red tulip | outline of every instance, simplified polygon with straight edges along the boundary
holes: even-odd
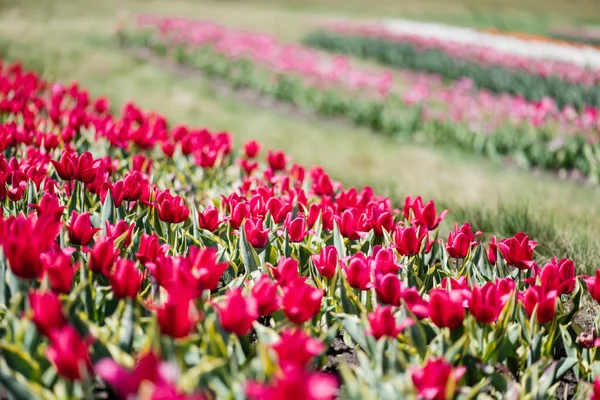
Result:
[[[394,274],[398,272],[401,266],[396,263],[398,259],[396,254],[393,249],[389,248],[384,249],[379,246],[375,246],[373,250],[374,257],[374,264],[376,271],[377,271],[383,274],[393,273]]]
[[[299,272],[298,263],[295,259],[283,257],[279,261],[277,267],[271,269],[274,278],[280,286],[284,287],[286,286],[299,277]]]
[[[159,219],[162,221],[169,223],[180,223],[186,221],[189,215],[189,211],[181,197],[171,195],[169,189],[158,193],[156,197],[155,206],[157,210]]]
[[[5,221],[0,219],[0,225],[4,233],[0,238],[1,243],[10,268],[13,274],[20,278],[30,280],[39,278],[44,266],[41,259],[41,254],[49,249],[54,241],[60,230],[60,222],[52,217],[48,217],[21,216],[17,217],[11,217]]]
[[[55,366],[59,374],[65,378],[71,380],[79,380],[83,378],[85,374],[91,370],[91,365],[88,352],[88,345],[74,328],[68,325],[66,325],[59,329],[52,330],[49,335],[50,345],[46,350],[46,354],[48,358]]]
[[[434,324],[439,327],[447,327],[451,329],[454,329],[462,325],[465,314],[463,303],[463,298],[460,292],[456,291],[448,291],[440,289],[435,289],[430,292],[429,309],[429,316]]]
[[[293,220],[291,220],[291,213],[283,226],[287,228],[290,242],[295,243],[302,242],[305,236],[309,234],[304,216],[300,215]]]
[[[219,212],[217,208],[211,206],[207,208],[201,212],[198,212],[198,218],[199,228],[207,230],[211,232],[215,232],[219,227],[221,223],[219,219]]]
[[[524,233],[520,232],[513,237],[504,239],[496,245],[498,249],[506,261],[507,264],[522,270],[530,269],[534,263],[532,260],[533,252],[537,244],[536,242],[531,241]]]
[[[405,228],[397,225],[393,237],[394,243],[393,245],[402,256],[412,256],[417,254],[420,252],[423,241],[428,235],[427,229],[413,227],[413,226]]]
[[[448,241],[445,247],[451,257],[456,258],[465,258],[467,255],[471,247],[477,245],[477,242],[473,239],[482,233],[480,232],[473,234],[470,224],[468,222],[459,228],[457,224],[454,225],[454,231],[450,232],[448,237]]]
[[[416,225],[424,227],[430,230],[436,229],[447,214],[449,210],[445,210],[437,216],[434,202],[431,200],[424,205],[426,206],[422,206],[421,200],[418,196],[412,206],[413,211],[415,216],[413,221]]]
[[[231,216],[228,220],[231,227],[236,230],[240,228],[243,220],[251,217],[252,214],[249,203],[237,203],[233,209]]]
[[[263,219],[246,219],[244,222],[244,230],[248,241],[252,247],[257,248],[264,248],[268,241],[268,230],[263,227]]]
[[[106,237],[115,240],[115,241],[124,234],[124,238],[121,243],[121,247],[126,248],[131,244],[132,234],[135,227],[135,222],[130,225],[124,220],[119,220],[116,225],[112,225],[106,220]]]
[[[200,249],[196,247],[192,246],[189,249],[188,259],[191,272],[195,281],[195,285],[199,291],[206,290],[214,290],[217,288],[219,281],[228,267],[230,265],[226,262],[217,262],[217,250],[214,248],[204,248]]]
[[[372,287],[371,276],[372,268],[371,270],[370,262],[363,253],[358,253],[350,259],[348,264],[345,268],[347,280],[351,287],[362,290],[366,290]]]
[[[140,385],[145,381],[150,382],[157,386],[161,386],[167,383],[166,379],[162,376],[160,366],[159,360],[153,352],[148,352],[139,358],[136,363],[134,369],[130,371],[125,369],[118,364],[111,358],[103,358],[96,364],[94,369],[98,376],[108,384],[119,399],[125,400],[137,396]]]
[[[378,339],[385,337],[395,338],[406,328],[414,324],[414,321],[406,317],[402,322],[398,324],[392,308],[391,306],[377,307],[374,312],[368,314],[370,329],[368,333]]]
[[[64,151],[59,161],[51,160],[52,163],[57,173],[61,179],[66,181],[75,180],[88,184],[94,181],[98,167],[95,162],[91,153],[87,152],[80,155],[80,156],[72,152]]]
[[[118,252],[114,247],[114,243],[113,239],[104,238],[95,241],[93,249],[89,253],[89,266],[90,270],[96,273],[101,273],[105,275],[109,274],[116,259]]]
[[[469,300],[471,297],[471,292],[468,281],[467,281],[466,277],[462,276],[457,278],[450,277],[446,277],[442,279],[441,286],[442,289],[450,290],[459,292],[462,296],[464,300]]]
[[[555,314],[555,307],[557,298],[557,294],[555,290],[548,291],[544,288],[539,286],[531,286],[520,294],[519,298],[525,308],[528,316],[531,317],[535,309],[537,309],[537,320],[539,324],[544,324],[552,320]]]
[[[593,387],[593,393],[591,399],[592,400],[600,400],[600,377],[599,377],[595,379]]]
[[[429,305],[421,296],[416,288],[412,287],[408,288],[403,288],[401,296],[402,300],[406,303],[407,307],[417,318],[421,319],[429,317]]]
[[[269,315],[279,309],[281,305],[281,302],[277,292],[278,288],[277,283],[271,280],[268,275],[262,275],[260,279],[257,281],[252,289],[252,294],[258,304],[258,309],[261,316]]]
[[[383,211],[379,208],[375,206],[371,206],[366,213],[362,215],[358,222],[359,230],[367,232],[373,230],[376,236],[383,236],[383,231],[390,232],[394,225],[394,220],[393,215],[389,212]]]
[[[325,277],[329,278],[333,277],[338,267],[339,263],[339,258],[337,250],[335,246],[329,245],[321,250],[319,254],[312,255],[311,258],[315,266],[321,275]]]
[[[378,273],[380,274],[376,274],[375,286],[375,290],[377,295],[378,300],[385,304],[391,304],[389,305],[399,306],[402,293],[402,283],[398,277],[394,274],[390,273],[385,275]]]
[[[49,292],[30,292],[29,297],[31,308],[33,312],[32,319],[38,331],[44,336],[48,336],[53,329],[60,329],[66,325],[67,321],[63,312],[61,303],[56,294]]]
[[[75,269],[71,261],[71,256],[75,249],[69,248],[65,249],[61,249],[59,245],[55,243],[55,246],[49,251],[41,255],[41,259],[44,264],[44,268],[46,275],[48,278],[53,292],[58,293],[69,293],[71,290]]]
[[[86,246],[90,243],[93,237],[96,232],[100,231],[100,228],[93,228],[90,217],[90,213],[86,212],[79,215],[74,210],[71,217],[70,225],[67,228],[70,242],[75,245],[79,245]]]
[[[507,297],[501,298],[494,283],[488,282],[482,287],[475,285],[472,290],[472,294],[469,303],[469,311],[479,323],[489,324],[495,322],[498,318],[508,299]]]
[[[289,320],[297,324],[301,324],[311,319],[319,313],[323,295],[323,291],[306,284],[303,279],[298,278],[284,287],[283,308],[285,314]]]
[[[108,110],[110,106],[109,100],[103,97],[100,97],[95,101],[94,106],[94,110],[99,114],[101,114]]]
[[[278,150],[279,151],[274,151],[268,150],[267,160],[270,168],[274,171],[280,171],[285,170],[287,161],[287,159],[285,155],[282,151]]]
[[[36,210],[38,217],[45,216],[51,216],[58,220],[60,220],[64,210],[67,207],[61,206],[57,195],[53,193],[46,192],[40,200],[39,205],[35,204],[29,204],[28,206]]]
[[[461,378],[465,371],[465,367],[461,367],[453,369],[451,364],[441,358],[434,360],[428,360],[423,368],[413,370],[411,375],[413,383],[418,392],[419,398],[426,400],[443,400],[454,397],[454,392]]]
[[[346,210],[341,214],[341,218],[336,216],[336,220],[338,224],[341,235],[351,240],[357,240],[361,238],[361,234],[358,232],[358,228],[357,224],[360,216],[362,214],[361,210],[355,208]]]
[[[298,368],[293,368],[281,375],[268,385],[260,384],[256,382],[250,382],[246,389],[246,396],[252,400],[278,400],[283,399],[306,400],[333,400],[338,392],[338,384],[337,380],[334,376],[323,373],[311,373]]]
[[[487,254],[489,262],[492,264],[496,264],[497,260],[497,241],[496,236],[493,236],[490,241],[488,250]]]
[[[180,338],[187,337],[196,323],[200,318],[193,308],[191,298],[184,293],[172,290],[169,294],[167,301],[160,307],[156,311],[158,324],[162,334],[175,338]]]
[[[125,259],[118,259],[113,270],[108,276],[114,296],[118,298],[124,298],[128,297],[132,299],[135,299],[140,288],[143,278],[133,260]]]
[[[254,140],[249,140],[244,146],[244,154],[246,158],[252,159],[256,157],[260,151],[260,147],[259,143]]]
[[[141,235],[140,240],[138,252],[135,253],[136,258],[142,265],[146,266],[147,263],[154,262],[160,255],[165,255],[170,246],[167,244],[160,244],[158,236],[154,233],[150,235],[144,233]]]
[[[229,291],[226,297],[226,302],[224,306],[217,307],[220,322],[223,329],[228,332],[236,334],[238,336],[244,336],[248,334],[252,328],[253,323],[259,316],[258,303],[254,297],[243,297],[241,289],[234,289]]]
[[[541,277],[541,285],[547,290],[556,290],[558,296],[572,292],[574,288],[576,279],[575,276],[575,268],[572,260],[564,258],[559,261],[554,257],[551,262],[545,265],[541,272],[540,279]]]
[[[280,341],[272,347],[277,354],[280,367],[284,370],[288,370],[288,367],[293,368],[305,368],[312,358],[322,353],[325,349],[325,345],[319,340],[306,335],[302,330],[285,328],[280,334]]]
[[[600,303],[600,268],[596,270],[596,273],[594,277],[589,277],[585,278],[586,285],[587,285],[590,296],[597,302]]]

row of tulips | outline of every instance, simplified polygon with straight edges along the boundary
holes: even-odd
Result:
[[[472,80],[479,88],[489,90],[494,93],[506,93],[524,98],[530,101],[538,101],[546,96],[552,98],[560,108],[571,106],[581,109],[587,106],[600,107],[599,74],[600,69],[591,70],[568,63],[543,60],[533,60],[521,56],[511,55],[480,46],[453,42],[449,39],[433,38],[414,33],[396,33],[392,30],[378,25],[370,26],[340,24],[312,32],[305,38],[304,43],[319,49],[375,60],[385,65],[435,74],[445,79],[455,80],[466,77]]]
[[[193,22],[179,19],[163,21],[146,17],[142,22],[142,26],[120,31],[119,38],[125,45],[143,48],[214,77],[222,79],[235,88],[249,88],[261,94],[325,116],[342,116],[387,135],[444,145],[451,145],[465,150],[484,154],[494,158],[505,156],[521,161],[525,167],[537,166],[546,169],[577,169],[595,181],[600,177],[599,163],[600,155],[597,138],[600,121],[600,113],[591,108],[579,116],[572,107],[559,111],[552,101],[546,98],[535,105],[507,95],[498,97],[482,91],[476,91],[468,81],[460,81],[448,89],[436,77],[407,75],[405,80],[413,80],[412,86],[403,93],[391,93],[385,98],[378,95],[351,95],[348,90],[341,90],[336,81],[314,85],[297,74],[267,67],[268,62],[257,63],[254,56],[240,56],[253,51],[243,41],[231,46],[237,48],[235,57],[197,38]],[[163,26],[180,25],[192,26],[183,30],[179,28],[167,29]],[[210,24],[198,23],[201,32]],[[224,35],[225,28],[219,27],[220,35]]]
[[[170,125],[165,118],[128,103],[119,114],[112,114],[106,98],[93,99],[78,85],[51,84],[16,64],[0,67],[1,174],[0,275],[0,384],[14,398],[167,398],[334,399],[418,397],[425,399],[534,396],[539,399],[554,395],[567,373],[575,377],[577,396],[600,396],[600,380],[591,385],[599,371],[598,322],[582,326],[575,323],[585,291],[600,302],[600,269],[594,277],[577,276],[572,260],[556,259],[541,267],[532,261],[536,243],[522,233],[482,245],[468,223],[453,228],[445,241],[437,233],[448,211],[438,213],[433,202],[407,196],[400,211],[370,189],[345,188],[317,166],[307,170],[279,151],[265,151],[253,140],[234,153],[230,134]],[[336,375],[322,372],[341,347],[351,350],[356,362],[333,365]]]

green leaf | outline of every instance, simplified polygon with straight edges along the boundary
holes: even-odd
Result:
[[[13,344],[4,342],[0,342],[0,351],[7,365],[13,370],[20,373],[28,379],[34,381],[39,380],[41,372],[38,362],[33,359],[30,354],[26,353],[23,349]]]
[[[241,228],[240,231],[241,232],[240,239],[240,255],[242,259],[244,265],[247,271],[251,273],[255,271],[259,270],[260,261],[258,256],[254,248],[250,245],[248,241],[245,233],[245,229]]]
[[[340,313],[334,314],[334,316],[339,322],[355,343],[359,345],[366,353],[370,352],[365,332],[365,328],[360,319],[355,315],[351,315]]]
[[[105,201],[103,207],[101,217],[101,223],[100,227],[105,235],[106,233],[106,222],[113,223],[115,212],[114,204],[112,198],[110,191],[108,191],[106,195]]]
[[[8,393],[9,399],[14,400],[31,400],[33,394],[31,389],[23,383],[18,381],[17,379],[6,374],[0,371],[0,386],[4,388]]]
[[[344,244],[344,239],[339,230],[339,228],[337,222],[338,221],[334,221],[333,234],[333,239],[334,245],[335,247],[338,252],[340,259],[346,257],[346,248]]]

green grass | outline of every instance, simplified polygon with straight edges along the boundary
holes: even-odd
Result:
[[[336,0],[328,3],[328,13],[320,2],[293,8],[294,3],[243,2],[239,1],[203,2],[178,0],[166,1],[134,1],[49,0],[5,6],[0,13],[0,50],[8,59],[22,59],[28,66],[43,71],[47,78],[69,81],[77,80],[95,95],[107,95],[117,107],[132,99],[145,108],[159,111],[173,121],[233,132],[237,145],[250,138],[258,139],[267,147],[284,149],[298,162],[307,165],[320,164],[336,178],[349,185],[370,185],[400,203],[406,194],[419,194],[452,210],[449,220],[470,221],[478,228],[492,234],[509,235],[524,229],[540,242],[540,254],[544,259],[552,254],[573,256],[583,269],[596,268],[600,255],[595,239],[600,232],[600,192],[571,182],[562,182],[548,176],[535,176],[526,171],[502,168],[491,162],[452,151],[398,143],[346,124],[304,119],[254,105],[220,91],[204,79],[178,76],[153,65],[137,61],[117,47],[112,38],[118,13],[132,17],[142,12],[215,19],[236,26],[270,31],[288,40],[296,40],[316,24],[340,15],[334,13]],[[350,15],[359,4],[354,0],[347,4]],[[379,9],[382,15],[392,2],[385,1]],[[369,14],[376,14],[375,7],[370,8]]]

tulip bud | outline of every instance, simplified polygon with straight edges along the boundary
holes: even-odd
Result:
[[[277,293],[278,288],[277,283],[271,280],[268,275],[262,275],[260,279],[257,281],[252,289],[252,295],[257,301],[259,313],[262,316],[268,315],[278,310],[281,306],[279,297]]]
[[[96,273],[101,273],[105,275],[109,274],[115,261],[117,255],[117,251],[114,247],[114,243],[113,239],[103,238],[95,242],[93,248],[89,253],[89,266],[90,270]]]
[[[54,329],[49,333],[50,345],[46,351],[47,357],[55,366],[59,374],[65,378],[71,380],[79,380],[92,370],[88,350],[88,345],[74,328],[68,325],[64,325],[61,329]]]
[[[378,339],[385,337],[396,338],[401,331],[414,324],[413,320],[406,318],[399,324],[397,323],[396,318],[393,313],[393,308],[390,306],[385,306],[383,307],[378,307],[375,311],[368,314],[368,317],[370,328],[367,333]]]
[[[67,324],[65,316],[62,309],[62,305],[56,294],[48,292],[29,292],[29,298],[33,314],[32,319],[41,335],[48,336],[53,329],[60,329]]]
[[[263,228],[263,219],[246,219],[244,223],[244,229],[246,237],[248,241],[252,247],[257,248],[264,248],[267,243],[268,239],[268,230]]]
[[[301,324],[311,319],[319,313],[323,295],[323,291],[313,287],[304,282],[303,278],[298,278],[284,287],[283,308],[285,315],[293,322],[297,324]]]
[[[463,367],[453,369],[451,364],[441,358],[434,360],[428,360],[423,368],[414,369],[411,375],[413,383],[418,393],[420,398],[433,399],[441,399],[452,398],[460,380],[466,369]]]
[[[134,261],[127,259],[120,259],[116,262],[114,270],[108,276],[114,296],[118,298],[124,298],[128,297],[132,299],[135,299],[142,283],[142,276],[136,266]]]
[[[347,267],[345,268],[347,280],[351,287],[362,290],[370,289],[373,285],[371,282],[371,271],[370,262],[363,253],[357,253],[350,261]]]
[[[95,233],[101,229],[99,228],[93,228],[91,222],[90,213],[86,212],[79,215],[74,210],[71,219],[70,224],[67,228],[70,242],[75,245],[79,245],[86,246],[90,243]]]
[[[219,212],[217,208],[213,207],[208,207],[203,211],[198,213],[198,219],[199,227],[203,229],[207,230],[211,232],[215,232],[219,227],[221,223],[219,219]]]
[[[439,327],[447,327],[450,329],[454,329],[460,326],[464,320],[465,312],[463,304],[463,298],[460,292],[456,291],[448,291],[440,289],[435,289],[430,292],[429,309],[429,315],[433,323]]]
[[[306,335],[302,330],[285,328],[281,333],[279,342],[272,347],[278,355],[279,365],[286,371],[288,367],[295,368],[305,368],[310,360],[321,353],[325,350],[325,345],[319,340]]]
[[[338,267],[339,263],[339,259],[337,250],[335,246],[329,245],[321,250],[320,254],[316,254],[311,256],[312,261],[319,272],[322,276],[329,278],[333,277]]]
[[[244,297],[240,289],[235,289],[229,291],[226,297],[226,301],[225,305],[217,308],[219,318],[221,325],[224,330],[239,336],[244,336],[248,334],[252,328],[253,323],[259,316],[258,303],[254,297]]]

